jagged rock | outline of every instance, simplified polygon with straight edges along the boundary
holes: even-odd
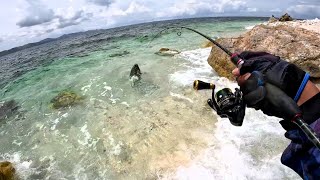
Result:
[[[293,21],[294,19],[287,13],[286,13],[280,17],[279,20],[280,22]]]
[[[15,169],[12,164],[11,162],[6,161],[4,162],[0,162],[0,179],[3,180],[13,180],[15,175]]]
[[[112,54],[109,55],[109,57],[119,57],[124,56],[130,54],[130,52],[125,50],[125,51]]]
[[[208,41],[207,41],[203,43],[202,48],[204,48],[213,47],[214,45],[212,42]]]
[[[271,16],[268,22],[271,23],[279,21],[279,19],[277,19],[273,14],[272,17]]]
[[[235,67],[236,66],[232,64],[230,60],[230,58],[226,53],[216,46],[212,46],[212,49],[209,57],[208,58],[208,62],[211,67],[217,72],[219,76],[226,77],[229,79],[234,80],[234,78],[231,72]],[[238,39],[235,38],[221,38],[216,41],[224,47],[233,51],[234,42]]]
[[[15,100],[9,100],[11,101],[7,101],[2,104],[0,104],[0,120],[6,119],[7,118],[15,114],[19,108],[19,107]]]
[[[154,53],[161,56],[173,56],[180,53],[178,50],[171,49],[167,48],[161,48],[158,52]]]
[[[71,106],[76,105],[80,103],[81,103],[84,98],[85,97],[80,96],[74,92],[72,91],[62,91],[55,97],[49,102],[51,102],[51,106],[52,108],[57,109]]]
[[[229,49],[234,52],[241,52],[245,50],[256,51],[264,51],[278,56],[287,61],[295,64],[304,70],[310,73],[311,77],[320,78],[320,50],[319,46],[320,42],[320,36],[318,33],[304,29],[283,24],[277,24],[273,25],[269,24],[270,25],[261,25],[255,26],[252,30],[237,38],[232,38],[220,39],[217,41]],[[220,76],[224,76],[232,79],[234,78],[230,75],[232,70],[235,66],[231,63],[228,56],[222,51],[214,46],[208,59],[208,63],[215,69]]]

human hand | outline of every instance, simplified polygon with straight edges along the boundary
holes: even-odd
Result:
[[[246,75],[240,76],[238,78],[239,85],[241,90],[243,94],[243,99],[247,106],[254,108],[257,110],[262,110],[264,114],[271,116],[275,116],[289,121],[288,122],[298,114],[302,113],[301,112],[296,102],[291,98],[284,92],[279,88],[272,84],[265,81],[264,76],[261,72],[257,71],[253,71],[252,73],[247,73]],[[237,73],[235,69],[233,73]]]
[[[278,87],[286,93],[286,94],[297,102],[301,94],[299,91],[300,85],[304,87],[308,80],[310,74],[308,74],[293,64],[280,59],[279,57],[265,52],[258,52],[244,51],[239,55],[244,61],[240,69],[236,69],[232,72],[238,79],[239,86],[245,79],[248,79],[250,75],[248,74],[254,71],[258,71],[262,73],[265,77],[264,76],[265,81],[274,85]]]

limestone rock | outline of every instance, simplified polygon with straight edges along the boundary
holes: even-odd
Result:
[[[268,22],[271,23],[279,21],[279,19],[277,19],[273,14],[272,17],[271,16]]]
[[[72,91],[62,91],[55,97],[50,101],[51,103],[51,107],[55,109],[57,109],[72,106],[81,103],[81,101],[85,98],[81,96]]]
[[[180,53],[178,50],[166,48],[161,48],[158,52],[154,53],[161,56],[173,56]]]
[[[209,65],[216,71],[219,76],[226,77],[229,79],[234,80],[234,78],[231,72],[236,66],[231,63],[230,58],[226,53],[216,46],[212,46],[212,49],[209,57],[208,60]],[[236,38],[221,38],[216,41],[224,47],[232,51],[234,51],[233,46],[234,48],[234,44],[238,39]]]
[[[15,175],[15,169],[12,164],[13,163],[11,163],[7,161],[3,162],[0,162],[0,179],[3,180],[13,180]]]
[[[219,39],[220,43],[225,46],[233,52],[241,52],[246,50],[255,51],[264,51],[281,57],[282,59],[295,64],[304,70],[310,73],[311,77],[320,78],[320,50],[319,46],[320,42],[320,34],[305,29],[294,27],[284,24],[270,24],[266,25],[260,25],[256,26],[251,30],[240,37],[230,39]],[[234,67],[224,52],[215,47],[213,47],[207,62],[215,69],[220,76],[224,76],[233,79],[229,75]]]
[[[284,22],[289,21],[293,21],[293,18],[287,13],[286,13],[280,17],[279,20],[279,21]]]

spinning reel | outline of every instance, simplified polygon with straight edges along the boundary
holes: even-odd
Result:
[[[244,118],[246,105],[245,104],[242,97],[242,92],[238,89],[236,88],[234,94],[231,89],[227,88],[219,89],[221,90],[216,90],[215,85],[211,83],[207,83],[199,80],[195,80],[193,84],[193,88],[196,90],[212,89],[212,99],[209,99],[208,102],[209,106],[215,110],[220,117],[225,118],[225,117],[229,119],[231,123],[232,124],[236,126],[241,126]]]

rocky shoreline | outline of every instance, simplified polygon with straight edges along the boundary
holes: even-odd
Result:
[[[221,38],[217,40],[221,44],[234,52],[240,52],[248,50],[253,51],[265,51],[280,57],[287,61],[295,64],[310,74],[313,80],[319,82],[320,76],[320,22],[319,18],[314,20],[298,20],[283,22],[278,21],[265,23],[256,26],[244,34],[234,38]],[[221,76],[227,77],[229,79],[234,80],[230,72],[236,67],[229,61],[229,57],[221,50],[215,46],[213,46],[209,57],[208,62],[217,73]]]

